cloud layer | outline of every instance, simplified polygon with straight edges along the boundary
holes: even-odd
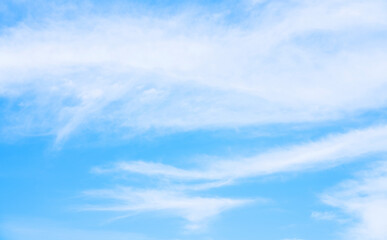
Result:
[[[386,5],[384,1],[373,0],[369,1],[321,1],[272,2],[252,4],[236,24],[228,24],[229,11],[212,13],[205,10],[193,10],[172,15],[155,16],[151,12],[140,17],[122,14],[118,16],[89,14],[71,20],[58,17],[38,22],[24,22],[2,31],[0,38],[0,95],[10,103],[14,111],[8,113],[6,130],[11,134],[55,134],[57,142],[61,142],[77,129],[85,129],[86,123],[89,129],[105,132],[112,129],[132,133],[154,129],[187,130],[205,128],[234,127],[267,123],[318,121],[340,118],[357,111],[382,107],[386,105],[386,64],[385,37],[382,33],[387,29]]]
[[[217,10],[203,8],[185,9],[178,13],[160,14],[151,11],[138,15],[135,11],[113,14],[84,13],[72,18],[54,14],[36,19],[25,18],[16,24],[0,28],[0,96],[2,136],[48,135],[55,137],[55,144],[62,144],[77,132],[88,131],[102,135],[116,133],[120,137],[151,131],[185,131],[245,127],[265,124],[321,122],[349,118],[360,112],[387,108],[387,2],[383,0],[337,0],[315,1],[296,0],[292,1],[244,1],[234,6]],[[191,169],[185,169],[166,164],[147,162],[120,162],[111,167],[94,168],[95,173],[133,173],[168,180],[168,184],[159,189],[137,189],[126,186],[86,191],[85,195],[119,203],[88,206],[83,210],[128,212],[159,211],[172,213],[186,220],[188,228],[199,228],[208,220],[226,210],[249,203],[252,199],[234,199],[226,197],[202,196],[201,191],[234,183],[240,179],[272,174],[330,167],[363,157],[386,152],[387,125],[379,125],[324,137],[317,141],[279,147],[250,156],[220,159],[216,157]],[[323,201],[346,212],[359,221],[347,233],[354,239],[385,239],[387,235],[383,217],[386,213],[385,164],[378,169],[356,181],[342,184],[336,191],[325,194]],[[81,5],[74,4],[71,10],[82,12]],[[315,217],[328,218],[332,216],[315,214]]]

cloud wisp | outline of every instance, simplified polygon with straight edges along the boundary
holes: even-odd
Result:
[[[190,194],[202,194],[201,191],[233,184],[239,179],[288,172],[331,167],[368,155],[386,152],[387,126],[381,125],[329,136],[314,142],[283,148],[276,149],[251,157],[232,160],[215,160],[203,163],[197,169],[181,169],[171,166],[158,163],[136,162],[119,162],[111,168],[105,168],[97,167],[93,169],[93,173],[100,174],[141,174],[151,177],[162,179],[168,179],[166,190],[134,190],[130,188],[124,188],[90,191],[87,195],[100,198],[100,197],[112,200],[118,200],[123,203],[104,207],[92,207],[87,210],[115,211],[119,212],[134,211],[144,212],[149,211],[165,211],[173,213],[189,221],[188,227],[192,229],[198,228],[199,223],[218,215],[224,210],[246,204],[252,199],[244,199],[213,198],[189,197]],[[345,220],[336,218],[332,213],[315,213],[311,216],[317,219],[344,221]],[[324,200],[332,205],[342,206],[333,196]],[[362,205],[352,211],[365,211]]]
[[[348,229],[343,233],[346,239],[382,240],[387,238],[387,226],[386,222],[387,210],[387,162],[383,161],[373,168],[373,169],[360,173],[356,179],[346,181],[340,184],[332,190],[328,191],[321,196],[321,200],[326,204],[340,210],[344,213],[351,217],[353,221]]]
[[[99,173],[120,172],[135,173],[150,176],[182,180],[228,180],[252,177],[285,172],[297,171],[334,166],[363,156],[387,151],[387,147],[385,143],[387,140],[387,126],[381,125],[358,130],[359,129],[340,134],[329,136],[314,142],[283,148],[275,149],[255,156],[242,158],[233,160],[212,160],[204,163],[196,169],[182,169],[159,163],[153,163],[137,161],[133,162],[120,162],[111,168],[94,168],[94,172]]]
[[[93,211],[104,211],[119,212],[120,214],[138,212],[164,212],[168,214],[176,215],[188,221],[185,229],[192,230],[196,230],[205,226],[210,219],[229,209],[244,205],[253,201],[250,199],[235,199],[212,197],[200,197],[190,196],[181,191],[163,190],[138,190],[127,187],[121,187],[113,189],[97,190],[92,190],[84,192],[86,196],[99,199],[105,199],[109,201],[113,201],[116,203],[109,205],[95,205],[81,208],[82,210]]]

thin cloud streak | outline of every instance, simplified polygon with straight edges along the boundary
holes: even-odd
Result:
[[[98,173],[121,172],[136,173],[151,176],[185,180],[220,180],[235,179],[266,175],[283,172],[299,171],[303,170],[335,166],[350,161],[368,154],[373,154],[387,151],[386,140],[387,142],[387,125],[382,125],[359,130],[355,130],[342,134],[332,135],[317,141],[305,144],[276,149],[251,157],[232,160],[214,160],[204,164],[196,169],[181,169],[171,166],[158,163],[140,162],[122,162],[118,163],[112,168],[95,168],[93,172]]]
[[[188,221],[186,228],[192,230],[203,228],[209,220],[226,210],[244,205],[253,202],[253,200],[247,199],[210,198],[206,197],[195,197],[189,196],[182,191],[160,190],[137,190],[127,187],[121,187],[116,189],[94,190],[84,191],[85,196],[101,199],[112,200],[118,202],[110,205],[98,205],[83,207],[82,210],[87,211],[108,211],[124,213],[133,212],[154,212],[160,211],[179,216]]]

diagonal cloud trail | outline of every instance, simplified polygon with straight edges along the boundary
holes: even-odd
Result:
[[[161,177],[184,180],[222,180],[244,178],[277,173],[303,170],[337,165],[360,157],[368,154],[372,154],[387,151],[387,125],[381,125],[358,130],[353,130],[346,133],[329,136],[314,142],[284,148],[274,149],[265,153],[250,157],[233,160],[215,160],[201,166],[196,169],[182,169],[171,166],[158,163],[152,163],[139,161],[131,162],[119,162],[112,168],[94,168],[94,172],[98,173],[119,172],[136,173],[150,176]]]

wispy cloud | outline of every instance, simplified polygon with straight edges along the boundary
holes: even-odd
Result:
[[[335,166],[342,163],[353,160],[362,156],[387,151],[387,147],[385,143],[387,140],[387,126],[383,125],[368,128],[353,130],[346,133],[333,135],[321,139],[314,142],[276,149],[250,157],[242,157],[238,159],[224,160],[219,160],[215,159],[204,163],[195,169],[181,169],[171,166],[158,163],[140,162],[122,162],[118,163],[112,168],[95,168],[94,172],[98,173],[111,172],[124,172],[137,173],[152,176],[164,177],[173,179],[192,180],[202,179],[207,180],[234,179],[251,177],[282,172],[287,172],[326,167]]]
[[[181,217],[189,221],[185,228],[193,230],[204,227],[209,219],[218,215],[228,209],[233,208],[253,202],[249,199],[237,199],[201,197],[190,196],[181,191],[161,190],[137,190],[127,187],[122,187],[114,189],[98,190],[86,191],[84,195],[91,197],[101,199],[112,200],[116,203],[109,205],[98,205],[83,207],[82,210],[95,211],[110,211],[119,212],[120,214],[134,212],[163,212]]]
[[[85,12],[71,19],[55,14],[37,19],[25,19],[14,25],[0,28],[0,100],[11,106],[0,115],[2,135],[28,135],[41,134],[55,136],[55,144],[61,144],[74,133],[85,129],[102,133],[117,132],[120,136],[152,130],[184,131],[213,128],[230,128],[263,124],[305,122],[318,122],[349,117],[358,112],[387,107],[387,36],[387,2],[383,0],[326,0],[264,1],[243,1],[241,9],[230,7],[215,11],[203,7],[192,10],[185,9],[177,13],[160,14],[150,11],[141,15],[130,12],[116,15]],[[139,161],[118,163],[111,167],[94,168],[95,173],[133,173],[168,179],[170,185],[157,189],[143,189],[124,187],[86,191],[85,195],[106,200],[104,204],[89,206],[83,210],[127,212],[161,211],[181,217],[188,222],[187,228],[196,229],[226,210],[241,206],[255,200],[201,195],[202,191],[235,183],[237,179],[287,172],[330,167],[371,154],[381,153],[387,151],[387,125],[381,125],[328,136],[312,142],[276,148],[250,156],[220,159],[215,158],[187,170],[166,164]],[[323,197],[325,203],[341,209],[358,219],[358,224],[349,230],[353,239],[383,239],[387,237],[383,218],[386,214],[385,165],[377,171],[352,182],[346,183]],[[314,213],[314,217],[329,219],[331,215]],[[74,4],[71,9],[82,12],[81,5]],[[95,233],[80,233],[87,238],[94,238]]]
[[[331,206],[339,209],[343,212],[349,215],[353,219],[353,223],[345,233],[344,232],[346,239],[379,240],[386,239],[387,237],[386,219],[387,213],[387,162],[382,162],[371,170],[365,171],[358,175],[358,178],[348,181],[342,183],[335,188],[323,194],[321,198],[323,202]]]
[[[344,219],[340,217],[334,212],[325,211],[323,212],[317,211],[313,211],[311,214],[311,216],[313,219],[325,221],[336,221],[340,223],[344,223],[348,221],[349,220]]]
[[[54,134],[59,144],[74,131],[86,125],[96,131],[111,131],[111,127],[132,132],[163,128],[183,130],[214,127],[231,127],[274,122],[317,121],[341,117],[359,110],[386,106],[386,64],[385,37],[380,33],[387,29],[386,1],[276,1],[253,5],[236,24],[226,24],[228,10],[221,13],[202,10],[184,11],[178,14],[157,16],[151,12],[140,17],[132,14],[108,15],[87,14],[72,20],[52,17],[39,23],[25,22],[2,31],[0,38],[0,96],[14,102],[18,111],[9,113],[9,132],[28,134]]]
[[[93,173],[102,174],[134,173],[161,178],[169,178],[167,191],[151,190],[135,190],[128,188],[101,190],[89,192],[90,195],[103,197],[122,201],[122,204],[111,206],[89,208],[94,210],[117,211],[121,212],[130,211],[144,211],[169,210],[191,222],[191,227],[196,225],[202,221],[218,214],[225,209],[245,204],[249,200],[240,200],[217,198],[187,197],[186,192],[190,193],[220,187],[234,183],[238,179],[287,172],[331,167],[353,160],[362,156],[387,151],[385,143],[387,139],[387,129],[386,125],[382,125],[329,136],[314,142],[276,149],[252,157],[230,160],[213,160],[205,162],[195,169],[181,169],[158,163],[136,162],[121,162],[110,168],[104,168],[98,167],[93,169]],[[345,221],[331,213],[314,212],[311,217],[322,220],[335,220],[339,222]]]

